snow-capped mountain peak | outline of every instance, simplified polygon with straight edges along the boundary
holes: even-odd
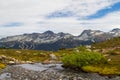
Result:
[[[55,33],[51,31],[47,31],[43,33],[39,33],[25,34],[13,36],[5,37],[7,38],[0,39],[0,47],[4,47],[2,46],[9,48],[26,49],[32,49],[49,50],[57,50],[61,48],[69,48],[81,45],[89,45],[93,43],[94,42],[98,42],[106,40],[111,38],[120,36],[120,29],[116,28],[117,29],[114,29],[109,32],[105,32],[98,30],[85,30],[78,36],[74,36],[68,33],[62,33],[64,32],[56,33]]]
[[[111,33],[114,37],[119,36],[120,36],[120,29],[118,28],[116,28],[112,30],[108,33]]]
[[[79,34],[80,39],[83,40],[90,39],[88,38],[94,37],[99,35],[104,34],[104,32],[99,30],[92,30],[88,29],[90,30],[84,30],[81,34],[80,36]]]

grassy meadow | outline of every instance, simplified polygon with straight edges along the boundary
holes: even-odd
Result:
[[[46,60],[50,61],[50,54],[54,54],[57,58],[57,61],[61,61],[63,62],[63,66],[67,68],[71,68],[77,70],[81,70],[85,72],[100,73],[98,74],[105,75],[120,75],[120,63],[119,65],[120,59],[120,48],[119,50],[120,44],[120,38],[115,38],[101,43],[95,44],[92,45],[92,48],[88,49],[88,48],[82,46],[74,48],[67,49],[63,49],[53,52],[55,51],[51,51],[33,50],[29,50],[11,49],[0,49],[0,56],[4,56],[8,57],[13,58],[19,61],[31,61],[35,63],[40,62],[42,62]],[[2,69],[7,65],[4,60],[0,58],[0,69]],[[9,62],[9,59],[8,60]]]

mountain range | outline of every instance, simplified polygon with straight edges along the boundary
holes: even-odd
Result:
[[[99,30],[84,30],[81,34],[77,36],[73,36],[72,34],[60,32],[61,33],[55,33],[51,31],[47,31],[43,33],[38,33],[26,34],[11,36],[4,38],[0,39],[0,47],[10,48],[19,49],[29,49],[42,50],[46,50],[53,51],[58,50],[64,48],[71,48],[81,45],[89,45],[93,43],[100,42],[110,39],[114,37],[119,37],[120,35],[120,29],[118,28],[116,28],[108,32],[104,32]]]

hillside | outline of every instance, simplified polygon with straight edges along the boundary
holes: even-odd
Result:
[[[113,53],[117,52],[120,53],[120,37],[115,37],[117,38],[113,38],[99,43],[92,44],[92,48],[95,49],[99,49],[99,51],[104,52],[102,53],[111,52],[115,52]]]
[[[103,42],[93,44],[92,46],[96,48],[108,48],[112,47],[110,48],[115,47],[120,47],[120,37],[115,37],[117,38],[114,38],[107,40]]]

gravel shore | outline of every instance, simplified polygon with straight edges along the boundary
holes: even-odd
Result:
[[[61,64],[59,64],[53,65],[55,64],[47,65],[43,65],[39,63],[37,64],[29,64],[17,65],[7,66],[4,70],[0,71],[0,80],[120,80],[120,76],[109,77],[105,76],[101,76],[96,73],[91,73],[77,72],[72,70],[68,70],[61,67]]]

